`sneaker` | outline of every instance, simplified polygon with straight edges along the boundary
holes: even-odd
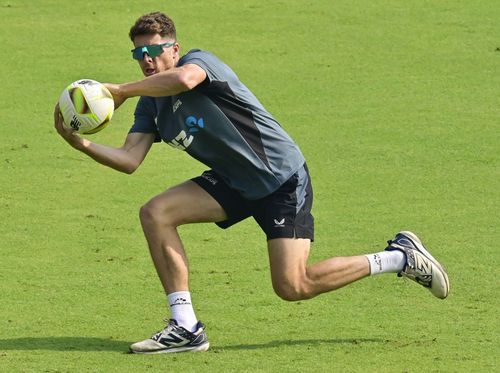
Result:
[[[186,352],[190,351],[195,352],[208,350],[209,346],[204,324],[200,321],[196,324],[196,331],[191,332],[178,325],[176,320],[170,319],[165,329],[156,333],[150,338],[140,342],[135,343],[130,346],[130,352],[133,353],[150,354],[157,353],[165,353]]]
[[[402,271],[398,273],[399,277],[403,276],[408,278],[429,289],[432,294],[438,298],[443,299],[447,297],[449,292],[449,282],[447,274],[443,267],[428,251],[417,236],[413,233],[408,231],[400,231],[396,236],[394,240],[389,240],[387,250],[401,250],[406,256],[406,264]]]

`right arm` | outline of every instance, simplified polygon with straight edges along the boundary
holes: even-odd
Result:
[[[150,133],[129,133],[126,138],[124,145],[119,148],[112,147],[95,143],[87,139],[81,137],[74,131],[63,126],[63,119],[57,104],[54,113],[54,125],[56,130],[63,139],[74,148],[86,154],[99,163],[124,173],[131,174],[137,169],[142,162],[149,151],[155,139],[155,135]]]
[[[114,99],[116,108],[129,98],[139,96],[160,97],[177,95],[178,93],[189,91],[205,81],[207,74],[201,67],[195,64],[187,64],[182,66],[173,68],[147,77],[138,81],[120,84],[116,84],[106,83],[105,85],[112,94]]]

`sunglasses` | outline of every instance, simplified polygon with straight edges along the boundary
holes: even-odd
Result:
[[[174,42],[166,42],[166,43],[151,45],[141,46],[131,50],[132,54],[132,57],[137,60],[143,60],[144,58],[144,54],[147,53],[151,58],[155,58],[163,53],[163,48],[167,48],[172,46],[176,43]]]

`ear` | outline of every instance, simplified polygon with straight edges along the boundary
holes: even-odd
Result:
[[[179,43],[175,42],[175,43],[172,47],[172,49],[174,53],[174,55],[178,55],[180,52],[180,47]]]

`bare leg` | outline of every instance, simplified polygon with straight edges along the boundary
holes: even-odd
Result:
[[[365,256],[336,257],[330,258],[309,266],[307,264],[310,247],[310,239],[287,239],[275,239],[268,241],[268,247],[273,287],[277,294],[285,300],[298,300],[312,298],[322,293],[334,290],[370,275],[369,262]]]
[[[227,219],[226,214],[219,204],[205,191],[195,183],[191,181],[187,181],[164,192],[152,199],[141,208],[140,217],[143,230],[147,240],[151,256],[163,287],[167,294],[179,291],[187,291],[189,287],[188,260],[181,240],[177,231],[177,227],[183,224],[203,222],[214,222]]]

